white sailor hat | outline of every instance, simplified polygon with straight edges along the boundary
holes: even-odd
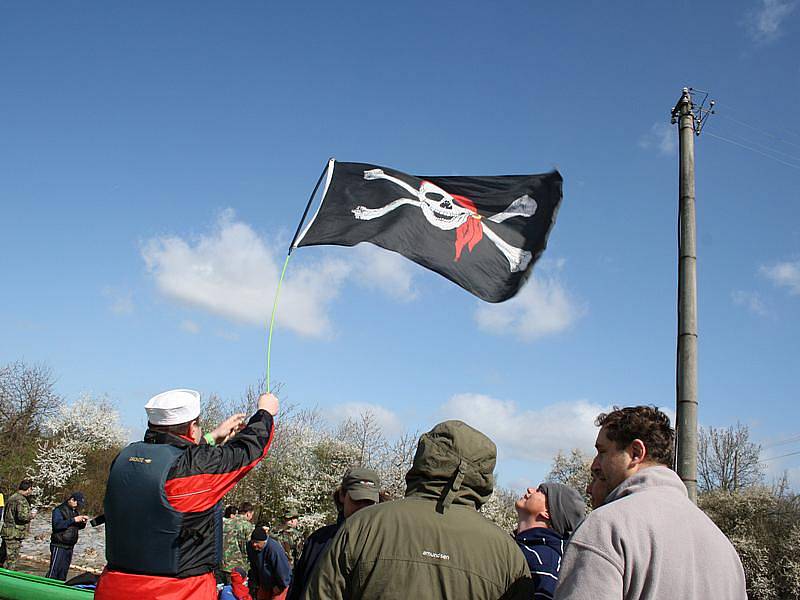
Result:
[[[196,391],[187,389],[177,389],[163,392],[151,398],[145,406],[149,423],[156,425],[174,425],[188,422],[198,417],[200,413],[200,393]]]

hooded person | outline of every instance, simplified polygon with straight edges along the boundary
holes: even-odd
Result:
[[[402,598],[468,598],[475,600],[532,598],[532,587],[524,557],[508,534],[477,512],[493,492],[496,446],[485,435],[460,421],[445,421],[420,437],[412,467],[406,475],[406,498],[364,508],[346,520],[321,558],[303,597],[313,600],[355,598],[363,600]]]
[[[194,390],[178,389],[158,394],[147,403],[148,428],[142,441],[132,443],[122,450],[111,465],[104,502],[107,564],[99,579],[95,595],[95,600],[212,600],[218,598],[214,570],[219,567],[222,551],[222,497],[266,456],[274,430],[273,419],[278,411],[278,399],[271,394],[262,394],[258,400],[257,410],[245,425],[244,414],[233,415],[205,436],[199,426],[200,394]]]
[[[586,506],[582,497],[574,488],[558,483],[544,483],[536,488],[527,488],[524,494],[516,501],[515,506],[518,516],[518,525],[514,537],[528,564],[535,589],[534,597],[538,599],[552,599],[555,593],[561,561],[564,551],[566,541],[585,516]]]

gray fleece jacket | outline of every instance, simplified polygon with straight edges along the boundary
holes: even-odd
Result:
[[[574,533],[564,554],[556,596],[556,600],[747,600],[744,572],[738,555],[728,539],[704,513],[689,501],[685,487],[676,473],[666,467],[656,466],[643,469],[623,482],[609,494],[605,504],[591,513]]]

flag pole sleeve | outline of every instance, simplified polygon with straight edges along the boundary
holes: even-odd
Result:
[[[309,198],[299,224],[289,246],[288,254],[291,254],[294,249],[294,245],[297,240],[309,211],[314,198],[324,177],[331,167],[333,162],[335,162],[335,158],[330,158],[323,169],[319,177]]]
[[[320,175],[310,196],[300,221],[290,244],[285,261],[283,265],[277,287],[270,319],[267,344],[266,371],[266,391],[271,393],[271,347],[275,320],[282,282],[284,278],[295,242],[300,232],[309,211],[314,198],[323,179],[334,161],[332,157],[326,164]]]

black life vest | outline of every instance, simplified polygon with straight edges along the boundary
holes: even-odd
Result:
[[[183,513],[174,509],[166,500],[165,485],[170,469],[187,448],[181,448],[165,443],[136,442],[123,449],[115,460],[110,472],[104,503],[106,522],[106,557],[109,569],[131,573],[171,577],[189,577],[203,574],[215,570],[221,556],[221,505],[196,513]]]
[[[53,531],[51,535],[51,544],[64,547],[71,547],[75,545],[78,539],[78,526],[74,522],[64,530],[57,532]],[[53,509],[60,512],[64,520],[71,521],[78,515],[78,511],[69,507],[65,502]]]

